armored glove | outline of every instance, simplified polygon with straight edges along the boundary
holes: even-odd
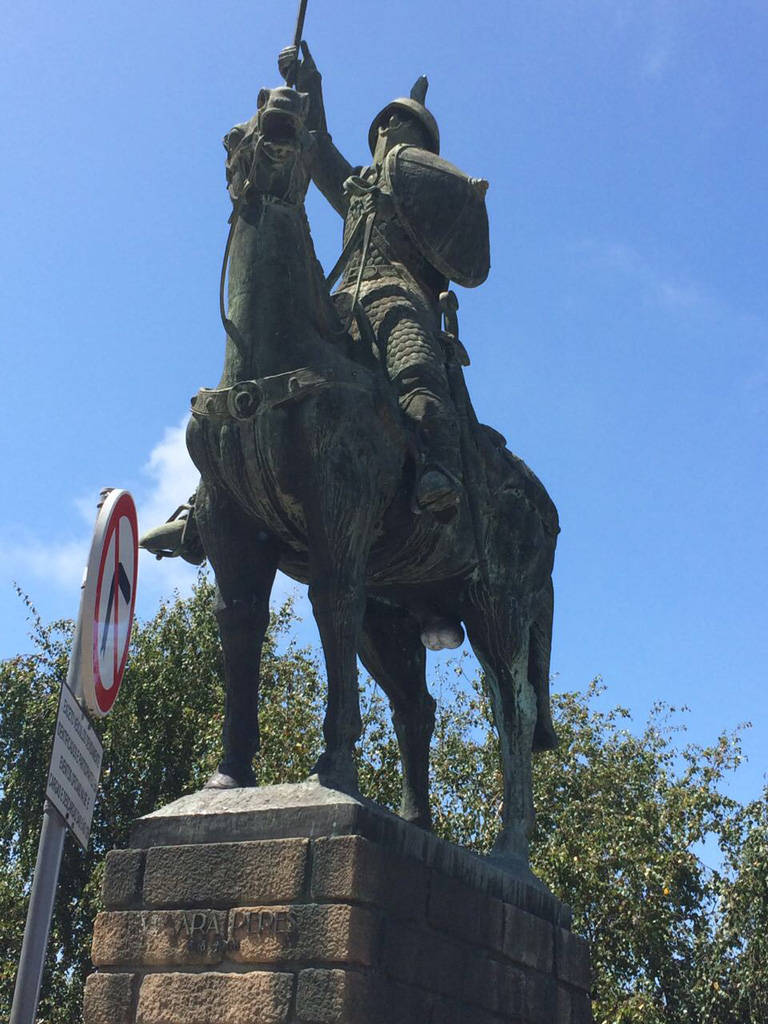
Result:
[[[302,41],[301,46],[301,60],[299,56],[299,48],[293,45],[283,49],[278,56],[278,71],[289,86],[295,86],[300,92],[310,92],[321,80],[321,76],[313,59],[306,43]]]

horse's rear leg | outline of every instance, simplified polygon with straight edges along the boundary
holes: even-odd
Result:
[[[215,572],[217,588],[215,608],[224,657],[226,696],[223,730],[223,755],[218,770],[206,785],[210,788],[226,788],[255,785],[252,761],[259,747],[258,702],[260,658],[265,634],[269,624],[269,599],[278,563],[278,546],[272,538],[257,529],[245,514],[224,491],[201,484],[196,501],[196,518],[205,549]]]
[[[366,610],[361,638],[360,659],[367,670],[385,692],[393,708],[393,722],[400,749],[403,768],[403,784],[400,814],[405,819],[428,830],[432,826],[429,802],[429,750],[435,722],[435,702],[426,687],[426,651],[421,641],[419,623],[408,611],[369,599]]]
[[[501,830],[494,846],[493,855],[517,867],[523,874],[528,875],[528,838],[533,825],[534,815],[532,795],[532,748],[536,717],[536,695],[528,679],[529,644],[528,629],[518,622],[513,602],[502,595],[495,600],[484,597],[472,609],[468,609],[465,620],[471,644],[485,673],[495,723],[499,738],[504,790]]]

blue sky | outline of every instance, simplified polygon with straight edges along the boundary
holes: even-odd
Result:
[[[750,757],[733,789],[742,798],[758,795],[766,766],[766,558],[768,346],[768,129],[768,7],[759,0],[529,0],[477,3],[390,0],[386,6],[310,0],[305,35],[322,70],[331,132],[352,163],[365,162],[367,127],[376,111],[425,72],[447,159],[489,182],[493,272],[481,290],[460,292],[462,333],[474,361],[467,378],[481,419],[496,426],[546,484],[560,511],[563,530],[557,557],[554,669],[559,689],[581,688],[602,673],[610,700],[630,706],[639,722],[656,699],[689,706],[689,736],[702,743],[748,719],[755,723],[744,744]],[[229,211],[220,139],[231,125],[252,115],[260,86],[277,84],[276,53],[292,39],[295,3],[28,3],[2,8],[0,215],[4,254],[0,291],[4,413],[0,523],[0,657],[28,649],[26,612],[11,588],[15,579],[47,618],[73,614],[98,491],[107,484],[133,490],[145,529],[164,518],[195,486],[183,449],[181,428],[191,393],[218,380],[223,351],[216,292]],[[191,581],[186,567],[144,559],[140,569],[140,614],[151,615],[160,596]],[[315,193],[307,203],[318,253],[328,269],[339,252],[341,223]]]

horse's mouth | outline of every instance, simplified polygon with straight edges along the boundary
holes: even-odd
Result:
[[[280,112],[275,112],[264,117],[262,125],[262,132],[265,142],[270,143],[275,148],[279,147],[294,148],[297,142],[297,122],[295,118]]]
[[[264,155],[272,164],[280,164],[295,157],[299,145],[298,132],[298,123],[295,118],[281,112],[274,112],[263,118],[261,129]]]

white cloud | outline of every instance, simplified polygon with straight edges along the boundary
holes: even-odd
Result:
[[[187,452],[185,438],[188,416],[186,413],[177,425],[167,428],[162,438],[152,450],[142,472],[149,480],[149,484],[135,492],[140,534],[165,522],[181,504],[186,502],[196,489],[200,477]],[[189,592],[197,576],[197,569],[180,558],[159,560],[148,552],[142,551],[140,557],[139,593],[141,603],[140,614],[151,615],[159,597],[167,595],[176,590],[183,594]]]
[[[150,487],[138,504],[143,530],[165,521],[176,508],[193,494],[199,481],[199,474],[188,454],[185,441],[185,435],[188,418],[186,414],[177,426],[167,428],[161,441],[154,447],[144,468],[144,472],[152,482]]]
[[[673,49],[670,37],[663,37],[654,41],[644,55],[641,66],[644,76],[652,80],[657,81],[661,79],[671,63]]]
[[[89,546],[89,529],[93,526],[95,515],[93,495],[84,498],[76,497],[70,500],[88,526],[80,532],[80,539],[62,539],[52,530],[50,535],[38,536],[22,526],[17,526],[6,532],[6,537],[0,545],[0,561],[3,579],[18,579],[27,588],[30,580],[41,581],[48,587],[65,592],[76,592],[81,584]],[[149,483],[134,490],[141,531],[164,522],[182,501],[186,501],[197,485],[198,475],[186,451],[184,440],[186,415],[183,422],[166,430],[164,436],[151,452],[143,472]],[[158,561],[146,552],[141,553],[138,600],[144,614],[151,613],[148,602],[155,604],[159,596],[168,594],[176,589],[187,593],[196,576],[195,568],[178,559]]]
[[[701,289],[695,283],[688,283],[664,281],[658,281],[658,293],[661,301],[667,305],[683,309],[689,309],[702,308],[709,300],[702,293]]]
[[[681,23],[685,15],[678,0],[598,0],[598,4],[602,9],[617,35],[628,40],[640,75],[652,81],[659,81],[670,69],[674,60],[681,31]]]
[[[37,536],[22,527],[15,528],[0,545],[1,574],[6,580],[14,579],[31,592],[40,592],[32,583],[38,581],[63,595],[76,594],[82,580],[95,513],[93,495],[86,498],[72,498],[71,503],[82,516],[85,526],[77,540],[60,540],[55,536]],[[197,487],[199,475],[186,450],[185,435],[187,415],[177,425],[167,428],[161,439],[151,451],[141,472],[147,483],[133,488],[141,533],[166,521],[179,505],[187,500]],[[197,569],[179,558],[159,560],[143,550],[140,554],[137,614],[144,619],[154,614],[159,599],[177,591],[188,594],[197,576]],[[289,596],[294,596],[296,611],[303,621],[299,631],[300,642],[316,642],[317,638],[305,588],[278,572],[272,595],[272,605],[279,606]]]
[[[569,248],[589,267],[624,279],[635,287],[645,303],[688,312],[714,312],[717,308],[716,300],[705,292],[702,287],[683,272],[664,266],[670,260],[656,254],[647,255],[625,243],[614,240],[598,239],[586,239]]]
[[[29,576],[43,580],[49,585],[76,590],[82,582],[88,547],[87,540],[61,542],[53,541],[46,543],[22,530],[18,529],[13,531],[11,539],[0,544],[0,563],[3,567],[2,578],[23,579]]]

